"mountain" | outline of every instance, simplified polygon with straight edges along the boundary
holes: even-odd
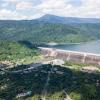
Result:
[[[51,15],[46,15],[42,17],[34,20],[0,20],[0,40],[5,40],[22,41],[28,41],[36,43],[47,43],[51,42],[62,43],[69,43],[84,42],[89,41],[96,40],[100,39],[100,20],[98,19],[79,18],[63,17],[62,17]]]
[[[65,24],[76,23],[74,24],[83,23],[100,23],[100,19],[96,18],[83,18],[69,17],[62,17],[54,15],[47,14],[38,19],[38,21],[40,21],[52,23],[61,23]]]

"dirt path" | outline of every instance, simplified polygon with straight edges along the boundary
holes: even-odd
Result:
[[[50,78],[50,76],[53,70],[53,64],[52,67],[50,71],[48,73],[47,79],[42,92],[41,99],[42,100],[46,100],[47,93],[47,89],[49,84]]]
[[[65,90],[63,91],[66,96],[67,97],[63,100],[72,100]]]

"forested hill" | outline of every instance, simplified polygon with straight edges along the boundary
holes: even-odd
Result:
[[[12,41],[5,41],[7,40],[1,41],[0,39],[0,65],[2,61],[9,61],[15,63],[16,64],[20,63],[18,64],[22,63],[20,64],[24,63],[23,64],[27,63],[31,63],[32,61],[32,63],[39,58],[40,54],[39,50],[37,48],[33,47],[30,45],[26,43],[26,44],[19,42],[21,43]]]
[[[45,18],[41,20],[40,19],[42,18],[35,20],[22,20],[18,21],[10,20],[1,20],[0,23],[0,40],[6,40],[23,41],[28,41],[37,43],[41,43],[46,42],[44,43],[53,42],[61,43],[78,42],[84,42],[94,40],[100,39],[100,23],[71,23],[71,22],[67,24],[62,23],[58,23],[54,22],[55,23],[49,22],[49,21],[51,17],[46,22]],[[95,21],[94,19],[93,21]]]

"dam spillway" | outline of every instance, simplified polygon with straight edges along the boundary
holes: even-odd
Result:
[[[63,50],[59,49],[49,48],[39,47],[40,50],[42,55],[44,55],[46,57],[52,57],[56,59],[61,59],[65,61],[69,61],[79,63],[89,64],[96,65],[100,65],[100,55],[98,54],[89,53],[81,52],[71,51],[67,50]]]

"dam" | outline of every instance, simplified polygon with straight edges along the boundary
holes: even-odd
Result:
[[[60,59],[65,61],[69,61],[78,63],[89,64],[96,65],[100,65],[100,55],[98,54],[89,53],[83,52],[72,51],[68,50],[64,50],[52,48],[39,47],[40,50],[42,55],[44,55],[44,57],[52,57],[56,59]]]

